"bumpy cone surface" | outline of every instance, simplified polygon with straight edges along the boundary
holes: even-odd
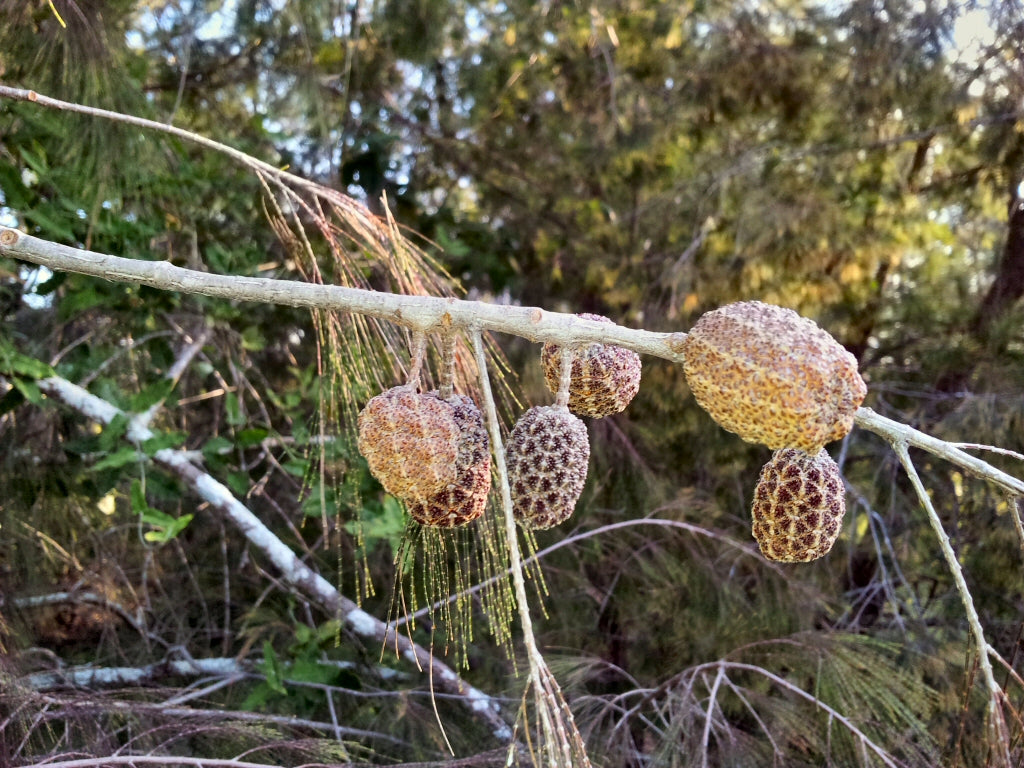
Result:
[[[686,379],[698,403],[723,427],[747,441],[761,443],[773,449],[795,447],[814,455],[828,442],[841,438],[851,430],[854,416],[866,393],[866,385],[858,372],[855,358],[819,326],[791,310],[758,302],[740,302],[706,313],[699,319],[684,341]]]
[[[413,387],[401,386],[386,391],[370,400],[358,417],[358,448],[368,462],[371,471],[389,493],[405,499],[423,499],[441,491],[455,480],[460,430],[451,406],[433,394],[418,394]]]
[[[580,415],[599,418],[620,412],[625,409],[639,389],[641,374],[641,362],[638,353],[619,347],[597,343],[578,350],[572,364],[568,406],[572,412]],[[547,386],[552,392],[557,393],[560,381],[561,365],[561,347],[548,343],[542,348],[542,362]],[[610,319],[600,315],[584,313],[577,316],[586,319],[612,323]]]
[[[515,518],[524,527],[544,530],[570,518],[584,485],[588,468],[590,449],[587,431],[583,422],[564,407],[554,406],[542,406],[529,409],[516,423],[505,449]]]
[[[485,510],[491,482],[491,463],[488,437],[481,412],[468,396],[454,395],[446,401],[451,408],[459,430],[459,438],[454,480],[438,492],[424,499],[408,501],[407,506],[412,517],[422,525],[448,527],[461,526],[481,516]]]
[[[838,466],[824,450],[813,456],[797,449],[783,449],[777,451],[761,471],[752,506],[753,534],[766,558],[784,562],[807,562],[821,557],[828,553],[837,539],[845,511],[845,493]]]

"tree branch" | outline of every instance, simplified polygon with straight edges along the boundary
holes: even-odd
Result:
[[[929,522],[939,541],[943,556],[952,575],[966,613],[970,629],[977,647],[978,661],[982,678],[988,694],[989,725],[992,733],[991,746],[997,752],[1000,765],[1010,768],[1009,737],[1000,703],[1004,693],[996,681],[988,652],[990,646],[985,638],[984,631],[960,563],[928,493],[910,457],[906,442],[900,441],[891,444],[928,515]]]
[[[220,275],[177,267],[167,262],[130,259],[61,245],[25,234],[15,229],[0,226],[0,256],[19,259],[57,270],[89,275],[117,282],[137,283],[160,289],[244,301],[356,313],[390,321],[417,331],[430,331],[444,327],[488,330],[512,334],[537,342],[550,342],[561,345],[592,343],[610,343],[682,363],[681,344],[686,334],[653,333],[580,318],[570,314],[551,312],[535,307],[521,307],[445,298],[393,294],[341,286],[332,286],[296,281]]]
[[[83,687],[139,685],[168,677],[193,677],[197,676],[238,677],[252,673],[252,665],[243,663],[236,658],[223,658],[167,660],[140,667],[103,667],[83,666],[60,669],[56,671],[31,674],[20,681],[35,690],[45,691],[66,687]]]
[[[1024,481],[999,470],[986,462],[973,456],[958,448],[953,444],[926,434],[909,426],[889,419],[868,408],[860,407],[855,416],[855,422],[859,427],[875,433],[884,438],[894,446],[902,442],[930,453],[951,463],[959,466],[976,476],[986,480],[1016,496],[1024,495]]]
[[[225,298],[365,314],[421,331],[455,327],[470,330],[489,330],[518,336],[537,342],[553,342],[561,347],[606,342],[681,364],[684,333],[657,333],[579,318],[570,314],[551,312],[535,307],[498,306],[475,301],[393,294],[339,286],[330,286],[294,281],[219,275],[180,268],[165,262],[141,261],[72,248],[27,235],[15,229],[0,227],[0,255],[46,266],[51,269],[85,274],[113,281],[138,283],[161,289]],[[1024,482],[949,444],[863,407],[856,413],[855,424],[890,441],[902,440],[961,467],[1017,496],[1024,496]]]
[[[353,632],[382,645],[386,642],[393,645],[402,656],[424,670],[441,690],[458,696],[474,717],[481,719],[490,729],[495,738],[504,742],[512,741],[512,731],[501,715],[500,705],[494,698],[470,685],[428,651],[400,633],[390,631],[384,623],[367,613],[337,591],[329,582],[303,562],[221,483],[191,463],[183,451],[168,448],[157,451],[152,457],[153,461],[180,479],[201,498],[223,514],[243,533],[249,542],[271,560],[289,583],[322,607],[326,612],[343,620]],[[108,424],[123,412],[111,404],[60,377],[51,377],[37,381],[39,388],[46,394],[93,420]],[[131,423],[125,437],[137,445],[155,436],[149,428]]]

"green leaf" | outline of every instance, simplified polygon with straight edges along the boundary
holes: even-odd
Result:
[[[341,622],[336,619],[330,619],[317,627],[317,638],[320,644],[329,641],[333,642],[337,637],[340,632],[341,626]]]
[[[241,336],[243,348],[248,351],[260,351],[266,347],[266,340],[260,332],[258,328],[251,326],[244,330]]]
[[[129,417],[123,413],[118,413],[104,428],[99,437],[97,449],[102,452],[110,452],[125,434],[130,422]]]
[[[190,513],[175,519],[172,524],[165,529],[165,535],[164,542],[172,540],[180,534],[190,523],[194,519],[194,514]]]
[[[334,684],[340,671],[336,665],[329,665],[320,663],[312,659],[299,658],[293,663],[287,673],[287,678],[294,681],[330,685]]]
[[[110,469],[114,469],[138,462],[140,457],[138,450],[132,446],[126,446],[105,457],[92,466],[92,471],[97,472]]]
[[[28,146],[23,146],[19,148],[19,154],[24,163],[33,171],[41,177],[48,173],[49,167],[45,155],[45,151],[40,143],[34,140],[31,150]]]
[[[337,509],[339,504],[338,493],[334,487],[327,487],[323,493],[323,506],[321,503],[321,483],[318,481],[312,485],[302,503],[302,509],[304,516],[318,518],[323,516],[327,512]]]
[[[242,448],[252,447],[260,444],[269,434],[269,430],[262,428],[248,428],[240,431],[236,437],[236,444]]]
[[[174,525],[176,521],[174,517],[160,510],[150,507],[148,507],[141,512],[141,520],[145,523],[160,528],[168,528]]]
[[[364,513],[358,522],[353,521],[346,524],[346,531],[355,534],[358,526],[362,525],[362,532],[368,548],[372,547],[380,540],[389,542],[393,549],[396,549],[404,533],[406,525],[405,514],[398,499],[390,495],[386,495],[381,506],[381,512],[377,514]]]
[[[14,388],[18,390],[25,400],[35,405],[41,405],[43,399],[42,394],[39,388],[33,381],[25,380],[16,377],[12,377],[10,381]]]
[[[141,481],[137,479],[132,482],[130,494],[131,503],[133,511],[139,514],[142,522],[155,528],[145,533],[143,538],[149,542],[162,544],[171,541],[181,533],[194,518],[194,514],[187,514],[177,518],[162,511],[148,505]]]
[[[263,651],[264,661],[257,666],[265,676],[267,684],[272,690],[282,695],[286,695],[287,691],[283,685],[284,677],[283,669],[277,656],[270,642],[264,640],[263,647]]]
[[[307,460],[297,459],[293,459],[283,463],[282,468],[291,475],[304,478],[309,468],[309,463]]]
[[[240,705],[243,710],[251,711],[264,706],[272,697],[278,695],[270,686],[261,681]]]
[[[110,297],[102,294],[93,287],[87,286],[78,288],[60,301],[60,313],[62,317],[66,318],[103,304],[109,301]]]
[[[145,493],[140,479],[134,479],[130,488],[130,499],[132,511],[138,514],[146,512],[149,508],[145,497]]]
[[[244,472],[233,472],[228,475],[225,482],[236,496],[244,497],[250,490],[252,483],[248,473]]]
[[[147,410],[152,406],[165,400],[170,394],[174,387],[174,382],[166,379],[162,379],[157,382],[145,388],[131,398],[129,408],[132,412],[138,412]]]
[[[20,353],[4,344],[0,348],[0,373],[15,376],[21,376],[32,379],[45,378],[54,375],[53,367],[35,358]]]
[[[202,452],[207,459],[216,458],[230,451],[232,447],[232,442],[226,438],[221,436],[217,436],[209,440],[203,445]]]
[[[298,645],[306,645],[314,636],[314,631],[306,624],[298,624],[295,629],[296,640]]]
[[[158,451],[167,448],[177,448],[184,444],[187,438],[187,434],[183,432],[166,432],[153,437],[143,442],[141,446],[142,451],[148,456],[152,456]]]
[[[228,392],[225,398],[225,405],[227,421],[230,426],[240,426],[245,423],[245,419],[242,415],[237,394],[232,392]]]

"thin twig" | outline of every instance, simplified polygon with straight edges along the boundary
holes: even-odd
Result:
[[[726,675],[724,681],[729,688],[745,707],[759,727],[765,735],[772,747],[774,755],[773,756],[776,761],[780,760],[784,755],[770,730],[744,693],[741,688],[731,681],[731,679]]]
[[[957,448],[952,444],[926,434],[909,426],[884,417],[868,408],[860,407],[855,416],[855,423],[860,427],[878,434],[895,447],[898,443],[922,449],[967,470],[977,476],[985,479],[1015,495],[1024,495],[1024,482]]]
[[[997,752],[1003,766],[1011,767],[1007,729],[1000,702],[1003,692],[996,682],[987,650],[989,646],[969,588],[964,577],[962,568],[931,499],[911,459],[906,442],[896,441],[892,445],[928,515],[929,521],[937,537],[948,568],[953,578],[966,612],[971,632],[978,650],[978,661],[983,680],[987,689],[990,726],[993,730],[992,746]]]
[[[704,728],[702,736],[702,768],[707,768],[708,764],[708,752],[715,707],[717,702],[717,694],[721,684],[725,675],[724,670],[720,667],[717,672],[713,685],[709,689],[709,696]]]
[[[1024,498],[1018,497],[1012,497],[1009,502],[1011,513],[1013,517],[1015,528],[1022,551],[1024,551],[1024,518]]]
[[[579,766],[589,768],[590,763],[585,751],[581,737],[559,687],[537,645],[528,604],[523,562],[520,550],[509,481],[496,405],[491,392],[484,344],[479,328],[472,331],[472,340],[480,377],[481,391],[488,423],[508,544],[512,577],[529,668],[528,688],[533,690],[538,718],[545,738],[541,748],[541,756],[552,766]]]
[[[1004,448],[983,444],[964,442],[956,442],[949,445],[962,450],[975,450],[992,452],[1007,456],[1019,460],[1024,461],[1024,454]]]
[[[181,350],[172,366],[166,372],[164,377],[174,387],[188,368],[195,356],[199,353],[211,334],[210,329],[204,328],[195,339],[189,339],[187,344]],[[148,427],[159,410],[165,404],[166,396],[161,398],[150,406],[147,410],[135,415],[133,419],[141,426]]]

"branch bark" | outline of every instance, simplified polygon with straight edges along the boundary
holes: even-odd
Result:
[[[204,676],[227,677],[241,677],[252,673],[252,667],[234,658],[168,660],[140,667],[99,667],[89,666],[65,668],[52,672],[33,673],[20,681],[36,691],[47,691],[65,687],[88,688],[104,686],[118,686],[137,685],[156,681],[168,677],[191,677]]]
[[[560,345],[610,343],[679,363],[683,360],[681,348],[685,333],[657,333],[583,319],[571,314],[551,312],[535,307],[496,305],[450,298],[391,294],[349,287],[321,285],[306,282],[220,275],[177,267],[169,263],[131,259],[65,246],[31,236],[12,228],[0,227],[0,255],[33,263],[55,270],[79,273],[117,282],[137,283],[160,289],[229,299],[355,313],[386,320],[416,331],[429,331],[451,327],[502,332],[523,337],[535,342],[552,342]]]

